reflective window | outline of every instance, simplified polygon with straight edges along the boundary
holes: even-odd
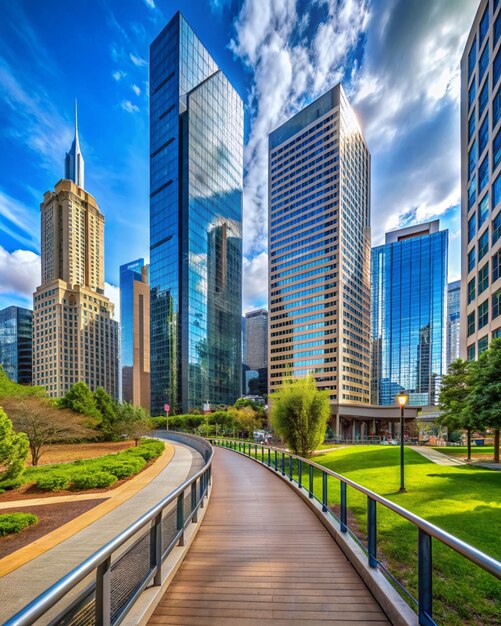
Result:
[[[471,242],[476,233],[476,217],[474,214],[468,221],[468,243]]]
[[[470,182],[469,186],[468,187],[468,210],[471,209],[475,202],[476,198],[476,175],[474,175]]]
[[[501,118],[501,88],[499,88],[494,98],[493,103],[493,128],[495,127]]]
[[[476,126],[476,117],[475,112],[474,110],[469,119],[468,126],[468,142],[470,141],[474,134]]]
[[[498,50],[498,52],[494,60],[493,67],[493,87],[496,86],[496,85],[501,74],[501,50]]]
[[[468,166],[469,176],[470,178],[475,169],[477,161],[477,144],[476,139],[469,150],[468,159]]]
[[[487,69],[489,64],[489,47],[490,46],[486,45],[480,57],[479,62],[479,74],[478,81],[480,85]]]
[[[492,282],[495,282],[501,275],[501,250],[500,250],[492,256]]]
[[[499,289],[493,294],[492,299],[492,319],[494,319],[500,315],[501,313],[501,289]]]
[[[501,199],[501,173],[496,179],[493,186],[493,200],[492,209],[495,209]]]
[[[489,313],[488,308],[489,304],[488,299],[478,306],[478,330],[486,326],[489,320]]]
[[[479,356],[488,349],[488,336],[486,335],[485,337],[481,338],[478,342],[478,354]]]
[[[472,74],[475,68],[476,62],[476,46],[477,42],[476,38],[472,41],[472,45],[468,54],[468,76],[470,77]]]
[[[480,93],[479,98],[479,120],[481,119],[484,112],[488,104],[489,96],[489,81],[487,80],[484,85]]]
[[[476,296],[476,288],[475,286],[476,280],[474,276],[468,283],[467,288],[467,301],[469,305],[475,298]]]
[[[478,231],[485,222],[488,217],[489,213],[489,197],[487,193],[482,199],[479,204],[478,211]]]
[[[467,361],[474,361],[475,359],[476,354],[475,351],[475,344],[473,344],[467,347]]]
[[[475,310],[468,315],[467,320],[467,336],[471,336],[475,331]]]
[[[479,177],[478,182],[478,193],[480,194],[483,189],[487,185],[489,177],[489,168],[488,155],[483,160],[479,167],[478,174]]]
[[[481,126],[480,126],[478,139],[479,145],[479,149],[478,154],[481,155],[486,147],[488,143],[489,135],[489,116],[487,115],[484,120]]]
[[[497,242],[501,235],[501,210],[496,216],[493,221],[492,224],[492,240],[491,244],[493,247],[496,242]]]
[[[479,47],[481,47],[484,40],[488,32],[489,28],[489,4],[488,2],[486,8],[480,21],[479,30]]]
[[[476,263],[476,250],[475,245],[470,251],[468,254],[468,272],[472,271],[475,267]]]
[[[488,287],[489,279],[489,264],[488,262],[478,271],[478,296]]]
[[[494,37],[493,48],[495,48],[500,38],[501,32],[501,12],[497,17],[494,24]]]
[[[496,135],[496,136],[493,143],[493,169],[495,169],[501,160],[501,129]]]
[[[488,237],[489,233],[488,229],[479,237],[478,244],[478,262],[487,254],[489,247],[489,239]]]

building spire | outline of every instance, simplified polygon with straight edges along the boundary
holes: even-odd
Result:
[[[75,133],[73,142],[69,152],[66,153],[65,162],[65,178],[71,180],[80,187],[84,189],[84,162],[79,143],[78,128],[78,112],[77,99],[75,99]]]

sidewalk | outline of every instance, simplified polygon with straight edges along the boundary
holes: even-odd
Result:
[[[409,446],[411,449],[420,454],[429,460],[439,465],[448,466],[462,466],[466,465],[470,467],[482,467],[488,469],[500,471],[501,469],[501,463],[497,463],[484,461],[478,461],[474,460],[469,462],[449,456],[445,454],[424,446]]]
[[[2,623],[98,549],[118,534],[201,467],[203,463],[200,455],[192,449],[180,444],[169,442],[174,448],[174,457],[161,473],[136,494],[104,516],[51,549],[0,578],[0,623]]]

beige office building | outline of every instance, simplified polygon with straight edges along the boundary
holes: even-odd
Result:
[[[118,324],[113,318],[114,306],[104,294],[104,218],[95,200],[83,187],[83,164],[76,129],[73,145],[66,157],[66,178],[58,182],[54,191],[46,191],[41,208],[41,248],[42,280],[34,295],[33,326],[33,384],[45,386],[50,397],[62,397],[75,382],[84,381],[93,390],[101,386],[114,398],[118,398]]]
[[[463,358],[474,360],[486,349],[493,338],[501,336],[501,48],[501,3],[483,0],[480,4],[470,32],[461,62],[461,162],[462,200],[461,241],[462,249],[460,351]]]
[[[271,395],[287,376],[301,377],[313,371],[318,387],[329,389],[334,414],[337,405],[365,405],[370,403],[370,155],[357,121],[340,83],[270,134],[269,144],[269,390]]]

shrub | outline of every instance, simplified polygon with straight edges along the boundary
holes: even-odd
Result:
[[[126,459],[109,460],[100,464],[99,465],[100,470],[107,472],[115,476],[119,479],[123,479],[138,473],[146,464],[146,460],[139,456],[130,456]]]
[[[109,472],[101,471],[97,471],[92,473],[88,472],[74,475],[72,479],[72,487],[78,490],[109,487],[117,481],[117,477]]]
[[[129,457],[142,457],[146,461],[156,458],[161,455],[165,447],[162,441],[155,440],[151,439],[147,439],[142,441],[140,445],[135,448],[131,448],[119,454],[127,455]]]
[[[1,481],[0,482],[0,487],[3,491],[15,489],[21,486],[25,481],[21,478],[17,478],[13,479],[9,479]]]
[[[155,417],[150,419],[153,426],[153,428],[157,429],[160,428],[166,428],[167,422],[167,418],[165,417]]]
[[[4,536],[10,534],[19,532],[25,528],[38,522],[38,517],[35,515],[27,513],[11,513],[0,515],[0,536]]]
[[[21,476],[24,470],[25,462],[28,455],[28,448],[29,444],[28,439],[24,432],[17,433],[15,432],[11,421],[0,406],[0,481],[5,481],[15,479]]]
[[[56,491],[61,490],[68,489],[70,485],[70,481],[69,477],[62,474],[48,473],[48,474],[37,479],[36,484],[37,487],[45,491]]]

